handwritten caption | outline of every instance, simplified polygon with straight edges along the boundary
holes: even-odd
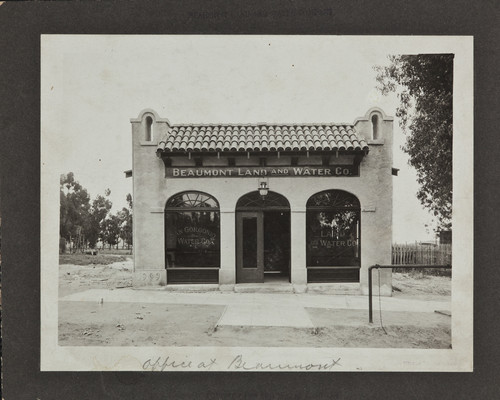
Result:
[[[223,361],[216,358],[211,358],[207,360],[196,362],[189,360],[176,360],[170,356],[151,358],[145,361],[142,366],[143,370],[148,371],[183,370],[189,369],[211,371],[209,370],[250,371],[294,370],[307,371],[330,371],[336,366],[341,366],[340,362],[341,358],[335,359],[333,358],[323,363],[276,363],[248,361],[240,354],[229,360]]]

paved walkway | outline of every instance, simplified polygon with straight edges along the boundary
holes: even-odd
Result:
[[[226,307],[217,325],[314,327],[305,308],[310,307],[315,308],[364,310],[368,313],[368,296],[279,293],[245,293],[223,292],[188,293],[123,289],[91,289],[86,291],[73,294],[60,298],[60,301],[95,302],[121,302],[144,303],[224,305]],[[451,301],[428,301],[408,299],[401,299],[393,297],[381,297],[381,306],[383,311],[416,312],[427,312],[432,313],[436,310],[451,310]],[[375,311],[379,309],[379,297],[374,297],[373,306]]]

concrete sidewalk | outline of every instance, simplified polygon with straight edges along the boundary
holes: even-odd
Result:
[[[76,293],[60,298],[59,301],[92,302],[116,302],[205,305],[222,305],[226,307],[217,325],[258,326],[314,327],[306,308],[314,308],[348,310],[364,310],[368,313],[368,296],[350,295],[332,295],[299,293],[248,293],[220,292],[188,293],[161,291],[152,291],[128,289],[93,289],[82,292]],[[382,311],[432,313],[436,310],[451,310],[451,301],[428,301],[408,299],[401,299],[393,297],[380,297]],[[379,298],[374,295],[373,304],[374,310],[379,310]]]

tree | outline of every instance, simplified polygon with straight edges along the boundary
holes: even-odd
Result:
[[[86,236],[90,248],[95,248],[96,245],[99,238],[102,237],[102,232],[104,228],[104,222],[112,206],[112,202],[108,198],[111,193],[110,189],[106,189],[105,196],[99,195],[93,200],[92,206],[90,210],[89,217],[90,221],[87,228]]]
[[[132,196],[129,192],[126,197],[126,199],[128,206],[129,210],[132,211],[133,207],[133,203]]]
[[[390,66],[376,66],[378,88],[384,96],[391,92],[396,92],[400,103],[396,112],[402,130],[408,136],[403,150],[409,155],[409,164],[415,168],[417,173],[417,181],[420,186],[416,196],[423,205],[431,211],[438,220],[440,229],[451,229],[452,197],[452,139],[453,135],[452,116],[453,84],[453,54],[425,54],[421,55],[401,55],[389,57]]]
[[[110,250],[112,246],[119,244],[118,243],[120,232],[120,218],[116,215],[112,215],[106,219],[105,219],[102,225],[103,229],[102,230],[102,238],[103,244],[108,242]]]
[[[120,237],[124,243],[127,243],[128,250],[133,241],[132,226],[132,206],[133,206],[131,194],[127,194],[126,199],[128,204],[128,208],[123,207],[122,210],[117,213],[120,221]]]
[[[81,186],[78,181],[76,181],[72,172],[60,175],[60,236],[71,243],[75,239],[87,229],[89,221],[90,199],[89,195],[86,189]]]

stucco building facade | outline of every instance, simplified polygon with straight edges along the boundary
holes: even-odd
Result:
[[[205,283],[217,285],[223,290],[231,290],[239,284],[257,283],[262,285],[278,283],[290,286],[299,293],[317,284],[342,287],[349,286],[353,292],[367,294],[368,267],[375,264],[390,264],[392,239],[393,119],[378,108],[373,108],[352,123],[224,124],[173,124],[150,109],[145,109],[132,119],[134,224],[134,287]],[[383,269],[380,273],[381,295],[391,295],[391,272]],[[378,284],[378,275],[374,274],[374,284]]]

